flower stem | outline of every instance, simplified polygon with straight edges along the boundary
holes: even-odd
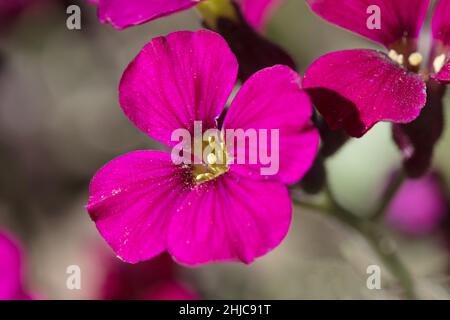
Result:
[[[292,197],[295,203],[302,207],[331,215],[339,221],[353,229],[363,236],[374,251],[401,285],[405,293],[405,297],[410,300],[417,299],[412,278],[409,272],[393,249],[385,245],[389,242],[380,229],[373,221],[359,217],[341,206],[337,201],[329,188],[326,188],[327,202],[323,205],[304,202]]]
[[[374,221],[381,219],[384,215],[389,205],[394,198],[405,181],[406,180],[406,176],[403,170],[396,175],[389,185],[384,194],[379,206],[376,209],[370,218]]]

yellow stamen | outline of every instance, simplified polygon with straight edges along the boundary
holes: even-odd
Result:
[[[216,164],[217,160],[217,158],[213,153],[209,153],[211,154],[208,154],[207,159],[207,161],[209,165],[213,165]]]
[[[416,52],[410,55],[408,59],[410,65],[415,67],[419,66],[422,62],[423,61],[423,57],[420,53]]]
[[[442,69],[444,66],[446,62],[446,54],[442,54],[440,55],[434,59],[433,64],[433,66],[435,73],[439,73]]]
[[[395,50],[391,49],[389,52],[388,56],[395,62],[396,62],[401,65],[403,65],[404,61],[404,57],[403,54],[398,54]]]
[[[192,174],[193,178],[198,185],[204,182],[210,181],[224,174],[229,171],[228,162],[228,157],[225,144],[224,142],[216,142],[216,137],[210,136],[208,138],[208,142],[203,142],[203,152],[208,147],[214,151],[206,155],[206,163],[198,164],[194,164],[192,167]]]

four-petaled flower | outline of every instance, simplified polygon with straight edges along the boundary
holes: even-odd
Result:
[[[172,162],[170,153],[157,151],[137,151],[119,157],[105,165],[91,180],[90,197],[87,209],[101,234],[120,258],[131,263],[147,260],[167,250],[181,264],[196,265],[211,262],[240,260],[249,263],[276,247],[286,235],[291,222],[292,208],[287,185],[299,181],[310,167],[318,150],[319,136],[311,122],[312,108],[308,97],[300,87],[300,76],[288,67],[279,65],[262,70],[251,77],[242,87],[227,111],[223,122],[216,122],[222,113],[236,81],[238,65],[226,42],[216,33],[205,30],[196,32],[183,31],[154,39],[146,45],[125,71],[120,83],[119,98],[123,111],[134,124],[145,133],[168,146],[177,145],[171,138],[172,131],[183,128],[193,132],[194,121],[201,121],[204,129],[279,129],[279,172],[273,176],[261,176],[259,165],[232,164],[206,180],[198,179],[196,166],[176,165]]]

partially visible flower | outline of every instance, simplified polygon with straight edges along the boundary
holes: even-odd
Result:
[[[271,15],[283,0],[151,0],[88,0],[98,6],[98,18],[103,23],[109,23],[117,29],[123,29],[144,23],[197,6],[198,10],[201,14],[204,26],[219,33],[226,39],[239,61],[240,66],[239,73],[239,78],[244,81],[260,69],[278,64],[284,64],[296,70],[296,65],[293,59],[284,50],[261,35]]]
[[[184,10],[189,9],[203,0],[119,0],[87,0],[90,2],[98,6],[98,18],[103,23],[110,23],[114,28],[121,29],[145,23],[153,20],[162,17]]]
[[[433,56],[436,57],[433,63],[433,68],[436,73],[435,79],[446,84],[450,84],[450,0],[440,0],[436,6],[435,11],[435,15],[433,16],[432,27],[432,31],[434,39],[433,48]]]
[[[446,84],[450,84],[450,62],[447,62],[447,63],[442,69],[436,76],[435,78],[439,81]]]
[[[388,50],[388,54],[373,50],[349,50],[330,53],[316,60],[305,73],[304,86],[311,95],[313,102],[328,124],[331,129],[343,129],[352,137],[361,137],[377,123],[381,121],[394,122],[395,139],[404,154],[406,170],[410,176],[418,177],[428,169],[433,151],[433,146],[442,134],[441,113],[438,109],[442,107],[442,90],[436,87],[442,86],[433,79],[441,80],[445,84],[448,71],[450,36],[450,0],[440,0],[433,14],[433,45],[431,49],[430,60],[426,68],[419,73],[424,61],[422,54],[417,51],[417,42],[430,2],[429,0],[376,0],[369,2],[362,0],[337,1],[333,0],[306,0],[313,12],[332,23],[361,35],[384,46]],[[368,23],[370,6],[379,8],[381,15],[380,26],[368,28]]]
[[[179,279],[179,267],[176,265],[168,254],[162,254],[150,261],[134,265],[127,264],[114,257],[109,256],[103,260],[102,267],[105,267],[105,277],[101,286],[99,295],[99,299],[107,300],[195,300],[200,297],[190,288]]]
[[[430,0],[375,0],[371,1],[361,0],[348,0],[344,1],[326,0],[306,0],[312,11],[327,21],[338,26],[356,33],[385,47],[390,48],[399,43],[404,39],[409,40],[415,40],[419,37],[420,30],[425,19]],[[381,15],[381,25],[377,28],[368,26],[368,22],[369,18],[373,12],[368,13],[369,9],[377,6]]]
[[[351,136],[360,137],[379,121],[389,121],[397,123],[407,123],[417,118],[426,101],[426,91],[425,84],[419,76],[408,71],[401,65],[399,57],[396,61],[386,54],[373,50],[346,50],[325,55],[317,60],[310,66],[305,75],[304,86],[310,91],[316,106],[332,129],[344,128]],[[429,0],[377,0],[370,3],[362,0],[351,0],[342,2],[331,0],[306,0],[312,10],[320,16],[328,21],[362,35],[393,50],[402,43],[410,43],[413,47],[423,23],[428,6]],[[368,29],[367,24],[369,4],[379,6],[382,16],[381,29]],[[409,55],[403,56],[403,65],[408,62]]]
[[[234,14],[230,15],[223,15],[219,12],[214,22],[203,21],[206,27],[219,33],[223,36],[238,59],[240,68],[238,75],[239,79],[244,81],[262,68],[269,67],[278,64],[286,65],[295,70],[297,68],[295,62],[288,53],[274,43],[265,38],[261,33],[264,29],[272,8],[276,8],[280,1],[240,0],[241,6],[235,3],[234,8]],[[209,2],[206,2],[202,5],[204,6]],[[246,11],[242,12],[245,7]]]
[[[121,29],[141,24],[175,13],[189,9],[204,1],[208,1],[212,2],[217,0],[136,0],[87,0],[98,6],[98,14],[99,20],[103,23],[110,23],[114,28]],[[240,7],[248,23],[252,25],[255,29],[262,31],[264,28],[271,14],[281,2],[283,0],[235,0]]]
[[[36,1],[34,0],[0,0],[0,33],[11,23],[30,5]]]
[[[47,12],[48,6],[56,5],[58,4],[65,7],[67,6],[63,3],[66,1],[56,0],[0,0],[0,36],[7,31],[9,32],[17,21],[21,18],[21,16],[29,11],[36,9],[36,12]]]
[[[247,21],[252,27],[261,32],[264,30],[268,22],[272,15],[276,10],[282,4],[283,0],[237,0],[237,2],[240,6],[243,14]]]
[[[379,121],[388,121],[400,123],[407,123],[417,118],[426,101],[426,86],[420,77],[407,71],[399,66],[383,53],[372,50],[348,50],[328,54],[320,58],[309,67],[305,75],[304,85],[316,106],[332,130],[344,128],[348,134],[354,137],[361,137]]]
[[[18,243],[14,238],[5,231],[0,230],[0,300],[27,300],[32,298],[27,292],[23,284],[23,257],[22,252]]]
[[[397,229],[408,234],[415,235],[421,235],[429,233],[437,229],[443,221],[448,212],[447,201],[441,181],[438,175],[433,172],[417,180],[407,180],[401,187],[390,204],[387,210],[386,217],[388,223]]]
[[[193,137],[194,121],[201,121],[204,129],[252,129],[279,130],[279,172],[273,176],[263,176],[260,172],[261,165],[225,163],[217,169],[205,163],[201,165],[174,165],[170,153],[154,151],[137,151],[119,157],[104,166],[93,178],[90,185],[90,197],[87,209],[101,234],[120,258],[131,263],[147,260],[167,251],[180,263],[194,265],[215,262],[239,260],[248,263],[274,249],[286,236],[291,222],[292,206],[287,186],[300,180],[312,164],[318,150],[319,136],[311,121],[312,108],[307,95],[300,89],[300,75],[285,66],[276,66],[262,70],[251,77],[242,87],[227,111],[223,122],[219,125],[216,121],[222,113],[236,81],[238,66],[236,59],[221,36],[211,31],[202,30],[197,32],[178,32],[154,39],[146,45],[125,71],[120,83],[119,98],[123,111],[133,123],[145,133],[168,146],[174,146],[171,136],[174,131],[181,128],[188,130]],[[244,154],[249,154],[248,143]]]

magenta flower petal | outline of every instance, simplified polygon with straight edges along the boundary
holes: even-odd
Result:
[[[328,54],[315,61],[307,70],[303,83],[319,111],[333,130],[343,128],[351,136],[360,137],[379,121],[388,121],[396,123],[407,123],[417,118],[426,101],[426,86],[423,80],[417,75],[409,72],[395,63],[384,54],[373,50],[347,50]]]
[[[361,35],[369,39],[388,47],[403,38],[416,39],[419,34],[428,10],[430,0],[374,0],[370,1],[364,0],[347,0],[343,1],[329,0],[306,0],[313,11],[327,21]],[[372,29],[367,28],[367,21],[370,16],[367,12],[369,6],[376,5],[380,8],[381,16],[381,29]]]
[[[114,27],[118,29],[123,29],[128,27],[137,25],[180,11],[187,9],[196,5],[203,0],[89,0],[89,1],[98,5],[98,14],[99,18],[102,23],[109,23]]]
[[[291,221],[292,211],[291,203],[287,187],[277,183],[243,179],[231,172],[192,191],[177,214],[173,217],[168,236],[169,251],[178,262],[189,265],[197,265],[209,262],[235,261],[239,260],[245,263],[250,263],[256,258],[265,254],[278,245],[286,235]]]
[[[166,249],[166,235],[169,222],[179,203],[184,197],[185,178],[182,171],[172,163],[170,154],[156,151],[137,151],[119,157],[106,164],[93,178],[90,185],[90,197],[87,209],[100,233],[120,258],[127,262],[134,263],[152,258]]]
[[[4,231],[0,230],[0,300],[27,300],[31,298],[28,295],[24,293],[22,282],[22,252],[16,240]]]
[[[450,84],[450,61],[447,62],[447,63],[442,69],[434,78],[439,81],[445,84]]]
[[[311,166],[318,151],[319,139],[318,131],[314,128],[311,120],[312,108],[309,98],[300,88],[300,76],[290,68],[283,66],[275,66],[260,71],[250,78],[243,86],[229,108],[223,125],[224,129],[278,129],[280,137],[279,156],[279,172],[276,177],[283,183],[290,184],[299,181]],[[234,164],[231,170],[245,177],[260,179],[266,179],[269,177],[260,175],[261,164]],[[244,152],[248,154],[250,150],[235,150],[239,152]],[[271,148],[269,144],[267,154],[272,154]],[[259,150],[253,150],[257,155]],[[259,148],[264,149],[260,144]]]
[[[448,210],[446,202],[446,198],[438,177],[432,173],[418,180],[409,180],[405,182],[391,203],[386,214],[387,221],[393,226],[398,229],[409,234],[416,235],[426,234],[434,230],[444,218]]]
[[[185,128],[193,131],[194,121],[203,121],[203,126],[205,130],[216,126],[215,120],[221,113],[234,86],[237,77],[238,65],[235,57],[222,37],[211,31],[203,30],[196,32],[184,31],[173,33],[166,37],[161,37],[154,39],[143,48],[139,54],[128,67],[124,74],[120,83],[120,103],[125,113],[136,126],[155,139],[167,145],[174,145],[171,141],[171,134],[175,129]]]
[[[14,299],[16,294],[21,291],[21,253],[16,242],[4,233],[0,233],[0,300],[10,299]]]
[[[432,21],[432,28],[433,38],[442,42],[445,46],[450,46],[450,0],[439,0],[435,8]]]
[[[263,31],[268,21],[273,13],[281,4],[282,0],[236,0],[240,4],[241,10],[248,23],[252,26],[259,31]]]

